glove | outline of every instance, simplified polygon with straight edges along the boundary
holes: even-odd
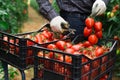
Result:
[[[54,18],[50,21],[50,26],[53,31],[55,32],[64,33],[65,29],[69,28],[69,26],[68,22],[64,20],[61,16],[58,16]]]
[[[106,10],[106,5],[104,1],[102,0],[97,0],[93,3],[91,16],[95,16],[103,14]]]

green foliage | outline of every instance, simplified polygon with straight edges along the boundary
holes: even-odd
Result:
[[[100,16],[95,19],[97,19],[101,21],[102,21],[103,25],[103,38],[112,38],[113,40],[114,36],[117,36],[120,40],[120,1],[118,0],[110,0],[110,2],[107,7],[107,10],[104,15]],[[120,77],[120,49],[117,49],[117,53],[116,51],[117,54],[116,59],[115,66],[114,70],[115,68],[115,75]],[[114,7],[119,6],[119,8],[117,9]],[[120,43],[118,43],[119,44],[120,46]],[[120,47],[119,45],[118,47]]]
[[[115,75],[118,77],[120,77],[120,47],[117,51],[116,61],[115,68]]]
[[[17,74],[18,76],[17,69],[9,66],[8,69],[10,70],[8,72],[9,76],[9,80],[13,80],[13,79]],[[4,77],[4,73],[1,61],[0,64],[0,80],[5,80]]]
[[[39,11],[39,7],[37,2],[35,1],[37,0],[30,0],[30,6],[31,6],[37,11]]]
[[[119,43],[120,41],[119,38],[120,40],[120,0],[110,0],[109,4],[107,6],[107,10],[104,15],[102,15],[96,18],[97,19],[101,21],[102,21],[103,25],[103,37],[106,38],[112,38],[113,40],[114,36],[117,36],[118,38]],[[116,54],[117,53],[115,65],[115,75],[119,76],[120,78],[120,47],[119,49],[120,45],[120,42],[119,44]]]
[[[16,33],[19,31],[22,24],[27,18],[28,17],[27,12],[27,7],[26,0],[0,0],[0,30],[5,31],[3,32]],[[13,79],[17,73],[15,69],[13,68],[9,68],[9,74],[10,80],[14,80]],[[0,63],[0,80],[4,80],[3,77],[4,74],[1,62]]]
[[[17,75],[18,75],[17,69],[16,68],[10,67],[9,70],[9,76],[10,80],[14,80],[12,79]]]
[[[21,0],[23,1],[19,0],[0,0],[0,30],[1,30],[12,33],[17,33],[19,31],[22,24],[25,19],[27,19],[27,3],[26,5],[25,1]]]
[[[113,38],[115,35],[120,37],[120,33],[119,35],[120,31],[120,1],[118,0],[110,0],[109,4],[107,6],[107,12],[106,10],[105,14],[102,15],[97,17],[96,19],[97,19],[101,21],[102,21],[103,25],[103,37],[106,38]]]
[[[53,0],[52,5],[55,10],[55,11],[59,13],[59,11],[60,11],[58,6],[56,2],[56,0]]]

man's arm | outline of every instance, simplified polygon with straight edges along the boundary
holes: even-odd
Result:
[[[68,22],[64,20],[60,15],[59,17],[59,14],[55,12],[55,11],[52,7],[49,1],[50,0],[35,0],[38,2],[39,8],[40,11],[43,16],[47,18],[45,19],[48,19],[50,22],[50,26],[53,31],[57,32],[64,33],[64,30],[61,25],[62,23],[66,25],[68,25]],[[68,26],[65,27],[68,28]]]
[[[52,7],[50,2],[48,1],[50,0],[35,0],[38,2],[39,8],[40,13],[49,20],[49,21],[53,19],[54,17],[59,16],[59,14],[55,12],[55,11]]]

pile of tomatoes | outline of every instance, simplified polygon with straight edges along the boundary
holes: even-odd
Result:
[[[60,40],[60,41],[55,42],[57,43],[47,45],[46,48],[47,48],[51,50],[55,50],[62,51],[63,53],[63,54],[52,51],[45,51],[47,52],[42,51],[38,52],[38,56],[40,57],[44,57],[48,59],[55,60],[60,62],[64,62],[70,64],[72,64],[72,56],[67,55],[65,54],[64,56],[64,53],[70,54],[74,56],[77,55],[84,55],[85,57],[82,57],[82,63],[80,64],[90,61],[87,59],[90,58],[89,59],[93,60],[104,54],[109,51],[109,48],[103,45],[100,46],[96,45],[92,46],[94,45],[88,45],[87,46],[86,41],[81,42],[77,44],[72,43],[69,41]],[[45,60],[40,63],[43,63],[45,68],[48,69],[49,69],[60,74],[66,74],[68,76],[72,75],[71,74],[71,68],[66,66],[66,67],[61,63],[54,62],[54,65],[51,61],[47,61]],[[100,59],[93,61],[92,64],[92,69],[96,69],[96,70],[91,72],[91,78],[95,78],[98,74],[99,76],[98,72],[99,73],[97,68],[101,65],[100,61],[101,61]],[[83,65],[81,69],[82,69],[82,75],[85,74],[87,74],[90,70],[90,64],[85,64],[87,65]],[[102,63],[103,64],[107,62],[108,58],[108,56],[104,56],[103,58],[102,56]],[[105,71],[106,69],[106,65],[105,65],[101,66],[101,73]],[[85,76],[87,77],[83,77],[82,80],[89,80],[89,76]],[[71,79],[67,79],[70,77],[65,77],[66,79],[64,80],[69,80]],[[41,75],[41,73],[38,74]],[[89,58],[85,58],[87,57],[88,57]],[[51,67],[52,64],[52,69]]]
[[[63,52],[64,54],[64,52],[69,54],[76,55],[81,55],[82,54],[86,56],[91,59],[94,59],[100,56],[109,51],[109,48],[103,45],[101,46],[96,45],[92,46],[94,45],[90,45],[86,42],[88,41],[77,43],[79,44],[72,44],[71,42],[67,41],[60,40],[60,41],[55,42],[57,43],[52,44],[48,44],[46,48],[53,50],[59,50]],[[46,58],[51,58],[55,57],[54,58],[61,61],[63,61],[63,57],[62,54],[56,54],[58,53],[55,54],[56,56],[54,57],[54,54],[53,52],[49,52],[47,53],[46,54]],[[72,61],[71,57],[68,58],[68,57],[64,60],[68,63],[71,63]],[[43,56],[44,53],[38,53],[38,56]],[[83,62],[85,61],[84,59]]]
[[[30,39],[35,42],[39,44],[43,44],[55,41],[57,41],[57,40],[65,38],[66,36],[61,34],[57,35],[57,33],[53,32],[46,28],[41,32],[40,32],[32,34],[25,35],[24,37]],[[34,45],[34,43],[28,40],[27,43],[28,46],[33,45]]]
[[[58,34],[53,32],[48,28],[46,27],[44,28],[39,32],[30,33],[30,34],[17,35],[18,38],[15,38],[11,36],[7,36],[7,35],[3,37],[3,49],[6,50],[6,48],[9,49],[9,53],[17,55],[21,54],[19,50],[20,50],[20,44],[19,46],[20,42],[20,38],[26,39],[26,42],[25,40],[24,45],[21,45],[25,47],[30,46],[37,44],[43,44],[56,41],[60,39],[66,38],[66,35],[61,35],[63,34],[56,35]],[[33,56],[33,50],[28,48],[27,47],[26,56],[27,57]],[[28,58],[26,60],[27,65],[28,64],[32,64],[33,60],[34,59]]]
[[[4,43],[7,47],[8,44],[10,47],[10,49],[14,49],[15,47],[15,45],[19,45],[20,40],[19,42],[20,39],[18,39],[21,38],[26,38],[26,43],[24,44],[27,44],[23,46],[27,46],[25,47],[30,46],[31,46],[35,44],[43,44],[52,42],[56,41],[60,39],[66,38],[66,35],[61,35],[63,34],[55,35],[57,34],[51,31],[47,28],[46,27],[40,32],[36,32],[28,34],[18,35],[16,36],[19,37],[19,38],[15,38],[14,37],[4,36],[3,39]]]
[[[62,55],[65,53],[67,54],[76,55],[83,55],[89,58],[82,57],[82,63],[88,62],[89,61],[88,58],[92,60],[93,60],[104,54],[109,51],[109,47],[104,46],[106,45],[100,45],[102,46],[97,45],[98,41],[98,40],[102,38],[102,23],[99,21],[95,21],[92,17],[91,19],[90,17],[85,20],[86,27],[84,29],[84,36],[88,38],[88,40],[80,42],[76,44],[75,44],[70,40],[59,40],[67,37],[61,34],[57,35],[57,38],[56,35],[54,32],[50,31],[47,29],[45,29],[41,32],[33,34],[30,34],[24,35],[24,38],[27,38],[32,40],[33,41],[27,40],[27,46],[30,46],[36,44],[34,43],[42,44],[51,42],[56,41],[56,42],[48,44],[45,46],[44,47],[48,49],[50,49],[51,51],[45,51],[47,52],[42,51],[38,52],[38,57],[44,57],[48,59],[52,59],[56,60],[60,62],[64,62],[68,64],[72,64],[72,57],[69,55]],[[60,72],[58,73],[63,74],[65,73],[70,76],[71,72],[70,68],[66,67],[65,69],[64,65],[56,62],[54,65],[54,69],[51,69],[55,71],[56,72]],[[82,66],[82,74],[88,73],[90,70],[90,64],[87,64]],[[100,65],[100,60],[97,60],[92,62],[92,68],[94,69],[99,67]],[[43,61],[44,65],[45,68],[50,69],[49,65],[50,66],[51,65],[49,61]],[[29,56],[33,55],[32,49],[27,51],[27,56]],[[98,73],[98,69],[97,71],[93,71],[91,75],[93,79],[96,76],[94,75]],[[102,58],[102,63],[103,63],[107,62],[108,58],[106,56]],[[13,39],[9,39],[10,43],[12,43],[19,44],[19,41],[15,41],[15,43]],[[56,50],[64,52],[63,53],[63,54],[59,53],[51,52],[53,51],[52,50]],[[106,66],[101,67],[101,69],[102,72],[105,71],[106,67],[105,69]],[[90,80],[88,79],[88,75],[87,77],[83,77],[82,80]],[[27,63],[31,63],[31,59],[29,59],[28,58]],[[4,37],[4,40],[7,41],[8,41],[7,37]],[[65,80],[70,80],[66,78]],[[12,49],[15,47],[11,47]],[[17,50],[16,48],[15,50]],[[33,60],[32,61],[33,63]],[[40,74],[41,76],[41,73]]]

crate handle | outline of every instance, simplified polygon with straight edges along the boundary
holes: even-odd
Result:
[[[117,41],[115,41],[113,45],[110,49],[110,53],[112,51],[114,47],[117,43]]]

